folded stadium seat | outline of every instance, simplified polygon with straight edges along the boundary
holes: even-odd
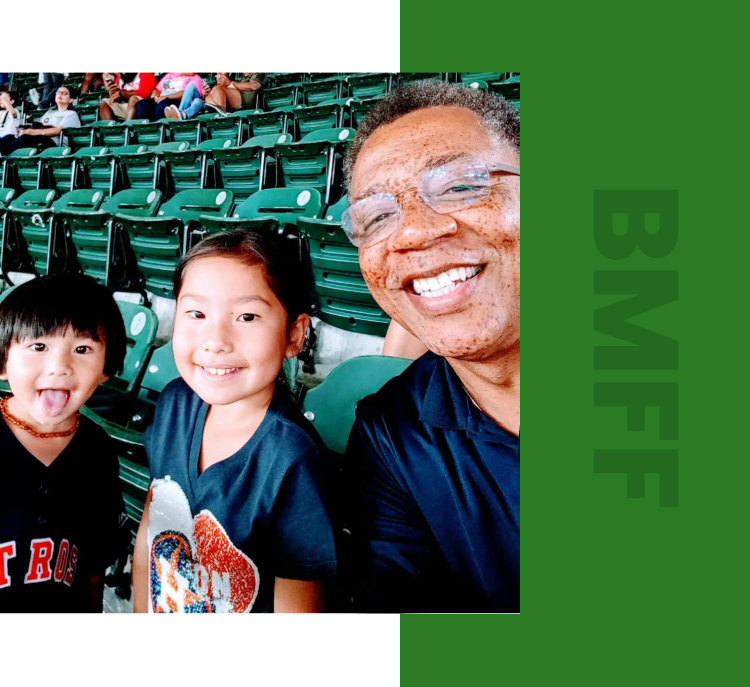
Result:
[[[489,84],[489,91],[497,94],[510,102],[520,114],[520,75],[515,75],[505,80],[497,82],[493,82]]]
[[[218,115],[214,115],[203,120],[205,136],[210,140],[230,140],[236,145],[240,145],[248,138],[250,127],[246,118],[230,115],[226,116]]]
[[[26,242],[22,234],[22,230],[25,225],[33,227],[43,227],[49,223],[49,209],[54,199],[55,193],[52,189],[51,190],[29,191],[20,196],[10,199],[7,205],[3,219],[3,241],[0,253],[0,269],[6,282],[12,284],[9,276],[9,272],[21,272],[35,274],[35,261],[29,253]]]
[[[76,106],[75,110],[78,115],[82,125],[87,126],[92,124],[98,120],[99,112],[99,104],[94,104],[92,105]]]
[[[307,81],[316,81],[327,80],[336,77],[343,77],[347,75],[340,73],[326,72],[324,73],[307,73]]]
[[[198,190],[183,191],[161,206],[155,218],[138,218],[118,213],[113,219],[113,224],[121,234],[118,240],[127,241],[126,251],[132,251],[146,289],[159,296],[167,298],[174,298],[172,283],[174,271],[185,251],[189,232],[198,224],[199,218],[204,215],[227,216],[233,204],[233,195],[230,190]]]
[[[494,81],[498,81],[504,78],[504,73],[460,73],[460,79],[462,83],[467,84],[476,81],[483,81],[487,83]]]
[[[67,146],[63,147],[55,147],[44,150],[40,155],[41,173],[43,178],[45,179],[44,186],[55,189],[58,195],[64,194],[69,191],[73,190],[74,170],[76,159],[71,153],[71,148]]]
[[[129,144],[128,135],[129,132],[124,123],[113,120],[100,120],[90,125],[94,133],[93,139],[95,144],[105,146],[110,148],[122,146]]]
[[[208,180],[208,165],[212,158],[212,153],[217,149],[227,148],[233,146],[233,140],[226,139],[204,141],[196,147],[190,147],[186,142],[178,143],[164,144],[161,148],[160,154],[166,168],[166,186],[168,193],[168,197],[186,190],[206,188]],[[168,149],[167,146],[180,146],[176,149]]]
[[[33,190],[25,193],[11,200],[7,207],[2,255],[2,272],[7,277],[9,271],[18,271],[31,272],[41,276],[48,273],[50,228],[52,216],[51,206],[55,196],[55,190]]]
[[[195,238],[201,237],[240,227],[271,231],[293,236],[297,235],[296,224],[300,217],[319,217],[322,210],[322,199],[320,193],[314,189],[296,188],[292,189],[282,188],[280,189],[265,189],[253,194],[243,203],[236,208],[231,217],[205,216],[200,217],[201,228],[194,231]]]
[[[77,100],[77,105],[90,105],[95,103],[98,107],[103,97],[108,97],[108,92],[101,90],[100,91],[85,93],[79,93]]]
[[[7,207],[11,200],[15,197],[16,192],[14,188],[0,187],[0,254],[1,256],[5,233],[5,217],[7,213]],[[4,274],[0,268],[0,278],[4,278]]]
[[[408,72],[406,73],[399,73],[397,76],[397,81],[399,86],[409,85],[421,81],[441,81],[445,80],[443,73],[414,73]]]
[[[401,374],[413,361],[408,359],[385,356],[360,356],[346,360],[333,369],[320,385],[306,392],[302,402],[302,410],[305,416],[313,425],[328,449],[336,454],[344,454],[355,417],[355,409],[358,402],[366,396],[377,392],[388,380]]]
[[[281,164],[284,187],[296,187],[315,188],[323,194],[325,206],[339,199],[334,191],[338,188],[337,184],[341,169],[345,147],[354,139],[355,129],[346,128],[324,129],[311,132],[300,141],[296,143],[276,145]]]
[[[295,84],[302,83],[309,79],[309,74],[305,73],[276,73],[268,75],[269,81],[275,86],[280,86],[290,84]]]
[[[37,190],[40,188],[41,176],[41,167],[39,159],[39,152],[37,148],[23,148],[17,150],[10,154],[7,158],[10,168],[6,173],[6,177],[13,177],[13,183],[3,182],[17,189],[21,193],[32,190]]]
[[[350,88],[349,95],[354,98],[363,99],[367,99],[375,97],[381,97],[390,92],[393,86],[393,74],[387,73],[373,73],[346,77]]]
[[[357,248],[353,246],[341,227],[341,215],[348,205],[348,201],[345,197],[327,211],[324,220],[300,218],[297,224],[300,233],[308,249],[312,278],[313,290],[316,298],[317,316],[325,322],[340,329],[357,333],[385,336],[390,320],[374,299],[363,278],[360,267]]]
[[[361,100],[353,99],[350,106],[351,122],[352,127],[358,127],[366,116],[383,98],[381,96],[376,98],[370,98]]]
[[[465,82],[464,85],[470,88],[480,90],[487,92],[489,90],[488,85],[485,81],[477,80],[478,81]]]
[[[353,98],[340,98],[309,106],[298,106],[292,112],[294,123],[295,138],[298,140],[309,133],[321,129],[346,127],[350,125],[351,121],[350,110]]]
[[[216,186],[232,191],[237,204],[244,202],[250,195],[271,185],[276,186],[278,168],[275,149],[276,144],[292,142],[291,134],[274,134],[252,137],[240,147],[225,148],[213,150],[213,160],[216,177]],[[271,175],[269,169],[274,170]]]
[[[158,327],[158,320],[156,314],[145,306],[129,302],[117,301],[125,326],[127,345],[123,371],[100,385],[86,405],[104,417],[113,420],[123,422],[129,417],[134,399],[151,355]]]
[[[136,144],[118,147],[110,150],[116,161],[115,190],[135,188],[140,189],[156,189],[158,184],[159,166],[157,152],[148,150],[145,145]],[[178,146],[182,144],[171,144]]]
[[[158,121],[166,126],[166,135],[171,142],[187,142],[192,145],[196,145],[202,141],[203,122],[199,119],[178,120],[167,118]]]
[[[91,126],[84,126],[80,127],[72,127],[66,128],[65,133],[67,140],[69,146],[75,151],[88,147],[94,146],[96,133],[96,129]]]
[[[97,210],[85,210],[69,208],[56,212],[56,218],[62,225],[65,234],[70,237],[73,246],[70,252],[75,255],[79,266],[87,274],[114,291],[143,292],[140,276],[134,259],[127,255],[121,241],[117,241],[117,233],[111,229],[111,218],[118,213],[140,217],[151,217],[155,216],[162,198],[161,192],[157,190],[137,190],[121,191],[110,198]]]
[[[83,148],[77,151],[74,156],[76,160],[74,171],[73,188],[90,188],[102,190],[107,198],[113,194],[116,175],[116,160],[107,147],[101,146],[93,146]]]
[[[309,106],[344,97],[348,91],[348,83],[345,76],[332,75],[325,79],[310,81],[306,83],[302,84],[302,94],[299,102]]]
[[[251,128],[250,135],[254,137],[263,135],[289,133],[291,122],[290,114],[294,111],[295,106],[289,106],[266,112],[260,110],[235,112],[235,115],[242,117],[248,122]]]
[[[261,95],[265,110],[270,111],[281,107],[296,106],[299,100],[301,92],[301,83],[292,83],[267,89],[263,89],[258,93]]]
[[[163,120],[155,122],[147,120],[129,120],[124,123],[128,131],[128,144],[137,144],[144,145],[150,150],[166,142],[167,128]]]

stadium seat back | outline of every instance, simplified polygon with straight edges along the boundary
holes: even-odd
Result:
[[[76,161],[75,180],[75,186],[102,190],[107,198],[112,195],[115,183],[116,165],[115,159],[106,146],[89,146],[78,150],[75,154]]]
[[[164,122],[152,122],[148,120],[129,120],[124,123],[129,132],[128,143],[135,143],[145,145],[150,151],[165,142],[166,131]]]
[[[35,148],[23,148],[15,151],[7,156],[11,163],[16,181],[16,186],[21,193],[41,188],[40,184],[41,180],[41,168],[39,151]]]

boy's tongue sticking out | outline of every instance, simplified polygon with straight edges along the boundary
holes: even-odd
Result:
[[[44,389],[39,392],[42,406],[47,414],[54,417],[59,415],[64,410],[69,398],[69,392],[64,390]]]

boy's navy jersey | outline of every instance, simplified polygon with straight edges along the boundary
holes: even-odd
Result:
[[[355,559],[352,580],[356,610],[379,612],[468,612],[519,611],[520,497],[520,438],[505,431],[474,405],[447,360],[428,352],[380,390],[359,403],[347,453],[355,479],[352,504]]]
[[[149,512],[149,610],[153,612],[272,612],[275,577],[319,582],[336,575],[336,560],[332,527],[321,492],[322,446],[316,433],[283,390],[277,389],[264,419],[252,437],[238,452],[198,473],[204,425],[209,408],[181,378],[169,383],[160,398],[153,426],[147,431],[146,444],[153,479]]]
[[[81,418],[80,426],[68,445],[50,465],[46,466],[26,450],[4,421],[0,418],[0,612],[80,612],[88,610],[87,601],[88,583],[92,577],[101,576],[123,551],[130,539],[119,480],[118,460],[107,434],[87,418]]]

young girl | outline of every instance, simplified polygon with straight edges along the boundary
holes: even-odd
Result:
[[[100,383],[123,368],[126,345],[125,327],[117,305],[105,287],[80,274],[41,277],[16,287],[0,304],[0,378],[8,381],[13,395],[0,400],[0,612],[77,612],[102,610],[104,572],[130,540],[119,481],[117,457],[105,432],[85,417],[78,412]]]
[[[182,377],[165,388],[145,440],[153,479],[137,538],[133,569],[136,612],[299,612],[323,610],[323,583],[335,576],[336,564],[332,527],[321,493],[322,445],[314,430],[295,407],[283,385],[283,359],[299,354],[309,325],[302,273],[282,238],[239,230],[215,235],[201,242],[184,258],[175,275],[176,313],[172,343],[176,365]]]

